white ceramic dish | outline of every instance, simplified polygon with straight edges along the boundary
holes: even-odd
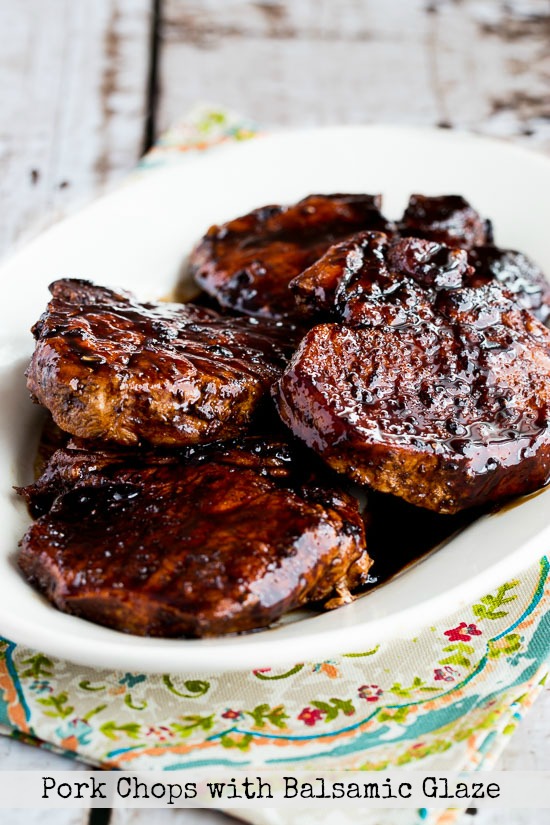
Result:
[[[174,287],[187,251],[208,226],[269,202],[291,202],[311,192],[384,192],[386,213],[397,217],[411,192],[464,194],[483,213],[494,219],[498,243],[528,252],[549,272],[550,161],[506,144],[455,133],[387,127],[348,127],[279,134],[200,155],[179,166],[149,173],[46,232],[2,267],[3,298],[0,318],[0,633],[16,641],[79,663],[110,668],[155,672],[224,671],[323,659],[332,654],[366,650],[384,638],[410,634],[413,629],[474,600],[540,556],[550,548],[550,489],[496,515],[483,517],[443,547],[384,586],[341,609],[321,615],[298,614],[273,629],[247,635],[209,640],[155,640],[123,635],[56,611],[25,582],[16,567],[17,543],[30,519],[11,487],[29,481],[39,429],[39,412],[28,399],[23,373],[34,344],[28,330],[48,302],[47,283],[60,276],[87,277],[101,284],[123,286],[146,298],[165,296]]]

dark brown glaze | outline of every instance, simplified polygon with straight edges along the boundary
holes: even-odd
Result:
[[[490,245],[486,245],[471,250],[469,254],[469,262],[474,266],[474,272],[466,283],[471,286],[478,286],[495,281],[499,283],[514,295],[518,305],[533,312],[540,321],[544,322],[550,317],[550,285],[540,268],[523,253],[513,250],[503,249]]]
[[[451,247],[467,249],[493,242],[491,222],[481,218],[477,211],[460,195],[428,196],[413,194],[398,226],[400,234],[407,236],[413,236],[441,242]]]
[[[450,248],[439,242],[415,238],[391,238],[383,233],[361,232],[333,246],[315,263],[290,282],[290,286],[304,315],[317,316],[320,320],[335,318],[352,325],[401,325],[426,317],[425,305],[431,303],[436,291],[461,287],[478,287],[492,283],[499,284],[513,295],[519,307],[531,310],[543,323],[550,316],[550,285],[541,270],[526,256],[521,253],[492,246],[482,246],[468,251]]]
[[[292,609],[312,600],[325,600],[336,593],[339,601],[349,598],[348,587],[357,587],[366,579],[371,562],[366,552],[363,522],[355,499],[340,489],[285,440],[249,438],[240,442],[189,449],[183,453],[87,451],[68,448],[56,452],[41,480],[21,491],[35,512],[43,512],[22,539],[19,564],[26,577],[59,609],[128,633],[166,637],[219,635],[264,627]]]
[[[275,318],[296,317],[297,313],[293,295],[288,288],[289,282],[324,253],[332,244],[361,230],[368,229],[392,232],[396,229],[380,212],[381,196],[336,194],[332,195],[312,195],[291,206],[286,207],[275,205],[266,206],[220,226],[212,226],[191,254],[190,269],[198,284],[224,306],[252,316]]]
[[[494,285],[471,289],[442,290],[436,294],[432,321],[406,325],[395,329],[385,326],[356,329],[331,324],[317,326],[306,335],[274,392],[281,418],[301,440],[317,451],[333,468],[360,483],[402,497],[408,502],[444,513],[529,492],[545,484],[550,474],[550,333],[530,312],[518,309],[510,295]]]
[[[397,497],[369,490],[367,494],[366,514],[369,552],[373,562],[369,577],[368,590],[386,582],[446,543],[462,530],[471,524],[485,512],[482,508],[469,508],[453,515],[439,513],[420,507],[416,507]]]
[[[394,327],[418,323],[432,318],[431,306],[437,290],[461,287],[465,276],[473,272],[464,250],[452,249],[440,243],[415,238],[399,239],[391,238],[382,233],[368,231],[360,233],[330,248],[321,258],[292,281],[290,285],[304,313],[336,318],[349,325],[388,326]]]
[[[27,374],[27,386],[35,399],[49,409],[57,425],[75,436],[132,445],[145,442],[155,445],[176,446],[220,440],[238,435],[248,425],[274,380],[279,376],[294,344],[296,330],[271,322],[259,322],[254,319],[223,318],[211,310],[189,304],[139,303],[130,295],[76,280],[60,280],[51,285],[52,299],[33,331],[37,343]]]

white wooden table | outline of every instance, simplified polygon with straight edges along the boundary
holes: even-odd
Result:
[[[122,178],[161,129],[199,100],[228,105],[266,125],[310,125],[332,123],[394,122],[469,129],[510,139],[550,153],[550,3],[544,0],[244,0],[0,0],[0,81],[3,95],[0,113],[0,255]],[[550,694],[548,690],[515,736],[499,766],[504,769],[550,769]],[[116,811],[110,825],[188,823],[218,825],[229,820],[215,812],[171,811]],[[79,769],[76,763],[0,738],[0,768]],[[37,822],[47,825],[83,825],[90,820],[90,811],[10,812],[1,819],[9,825]],[[543,820],[538,812],[510,811],[505,815],[480,814],[470,820],[478,825],[537,825]]]

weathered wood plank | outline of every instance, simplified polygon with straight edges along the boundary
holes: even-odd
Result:
[[[502,136],[510,136],[550,150],[550,98],[548,78],[550,59],[550,11],[547,0],[514,0],[505,3],[492,0],[385,0],[384,4],[373,0],[265,0],[165,0],[162,26],[160,127],[164,127],[199,98],[229,105],[267,125],[309,125],[330,123],[389,122],[450,125]]]
[[[437,110],[430,86],[430,68],[424,43],[425,15],[412,3],[402,3],[392,0],[383,3],[343,0],[337,4],[328,1],[300,0],[282,3],[167,0],[161,31],[162,41],[160,72],[162,94],[158,123],[162,127],[199,98],[231,106],[267,125],[310,125],[330,123],[410,120],[418,122],[435,122]],[[410,39],[403,66],[403,35],[391,21],[397,10]],[[174,83],[175,76],[183,79],[181,83]]]
[[[0,206],[2,217],[0,228],[0,254],[26,231],[35,231],[38,223],[51,222],[77,201],[84,201],[129,169],[140,154],[143,138],[151,0],[86,0],[76,3],[71,0],[19,0],[15,3],[0,3],[0,72],[3,80],[2,111],[0,122]]]
[[[439,101],[441,119],[452,125],[475,129],[488,134],[514,138],[550,151],[550,87],[547,79],[550,66],[550,6],[546,0],[513,0],[509,2],[492,2],[488,0],[468,0],[459,4],[446,1],[435,5],[437,12],[431,15],[429,48],[432,55],[434,91]]]
[[[17,741],[0,736],[0,769],[11,770],[44,770],[45,772],[54,770],[65,771],[86,769],[81,764],[42,750],[34,748]],[[51,810],[35,809],[5,809],[0,811],[0,820],[7,825],[88,825],[89,812],[86,808],[79,809],[55,809]]]

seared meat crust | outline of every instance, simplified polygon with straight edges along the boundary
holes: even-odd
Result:
[[[328,270],[316,265],[324,279],[322,296],[310,289],[315,301],[328,295],[347,325],[326,324],[316,327],[306,335],[274,392],[280,415],[295,434],[320,453],[331,466],[356,481],[399,496],[412,503],[445,513],[531,491],[546,483],[550,475],[550,334],[530,312],[518,308],[514,296],[494,284],[471,289],[458,286],[472,275],[463,250],[452,251],[439,244],[415,239],[397,241],[388,251],[388,241],[380,234],[356,242],[352,252],[357,258],[357,267],[345,254],[345,244],[327,254]]]
[[[451,247],[468,249],[485,244],[490,244],[493,240],[491,223],[481,218],[478,212],[460,195],[428,196],[413,194],[401,220],[398,225],[400,234],[404,236],[413,236],[441,242]]]
[[[543,322],[550,316],[550,285],[541,270],[522,253],[493,246],[482,246],[468,251],[451,248],[437,241],[413,238],[389,238],[385,233],[361,232],[333,246],[315,263],[290,282],[290,286],[304,315],[316,316],[323,319],[337,318],[350,325],[385,323],[394,326],[421,317],[420,304],[433,301],[434,291],[463,287],[478,287],[494,283],[499,284],[513,295],[518,306],[530,310]]]
[[[139,303],[130,295],[76,280],[59,280],[50,287],[53,296],[45,313],[33,329],[37,344],[27,374],[28,387],[34,398],[49,409],[58,427],[76,436],[131,445],[147,442],[154,445],[179,446],[236,437],[250,421],[273,381],[278,377],[293,347],[293,332],[271,323],[221,317],[215,312],[189,304]]]
[[[312,600],[323,600],[337,592],[342,596],[364,581],[371,562],[365,550],[364,528],[356,500],[336,487],[325,471],[312,469],[311,461],[284,440],[250,437],[239,442],[188,449],[179,453],[81,450],[70,446],[56,452],[39,482],[20,491],[39,517],[22,539],[19,564],[26,577],[61,610],[128,633],[165,637],[218,635],[264,627],[292,609]]]
[[[450,249],[440,243],[413,238],[407,239],[392,239],[383,233],[366,231],[333,246],[319,260],[293,280],[290,285],[304,313],[321,315],[329,319],[334,317],[351,326],[361,325],[376,326],[382,325],[397,326],[417,323],[432,316],[431,304],[436,290],[461,286],[465,277],[473,271],[463,250]]]
[[[369,195],[312,195],[291,206],[266,206],[220,226],[212,226],[191,254],[190,269],[198,284],[224,306],[252,316],[274,318],[295,317],[297,313],[293,296],[288,287],[289,281],[320,257],[332,244],[360,230],[370,229],[392,233],[396,228],[380,213],[381,197]]]
[[[550,315],[550,285],[540,268],[524,254],[514,250],[504,249],[491,245],[487,245],[472,249],[469,253],[469,262],[474,266],[474,272],[466,283],[471,286],[478,286],[493,282],[497,282],[514,295],[516,301],[520,307],[531,310],[541,322],[545,322]]]

